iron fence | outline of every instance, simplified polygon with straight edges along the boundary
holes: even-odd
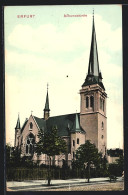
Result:
[[[46,180],[48,177],[48,168],[42,168],[38,167],[36,168],[7,168],[6,171],[6,177],[7,181],[12,181],[12,180],[16,181],[33,180]],[[71,170],[73,169],[62,169],[64,168],[56,169],[52,168],[50,171],[50,175],[51,179],[62,179],[77,178],[81,178],[85,176],[83,171],[79,169]]]

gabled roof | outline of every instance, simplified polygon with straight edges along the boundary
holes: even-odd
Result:
[[[28,121],[28,119],[27,117],[21,129],[21,133],[22,133]]]
[[[33,116],[37,124],[40,129],[44,129],[45,131],[46,127],[46,123],[44,119],[45,118],[39,118],[35,116]]]
[[[79,125],[79,132],[84,133],[86,132],[81,128],[80,127],[79,124],[78,126],[79,121],[78,119],[76,123],[76,113],[74,114],[69,114],[52,117],[49,117],[47,121],[46,119],[46,123],[47,131],[51,131],[53,127],[53,126],[57,126],[58,131],[58,135],[61,136],[69,136],[70,134],[71,133],[76,131],[76,127],[78,127]],[[79,113],[78,116],[79,118]]]
[[[44,130],[44,132],[48,132],[51,131],[54,126],[56,126],[58,130],[58,135],[61,136],[69,136],[70,134],[71,133],[80,132],[85,134],[85,132],[80,126],[80,122],[78,121],[80,121],[79,117],[80,119],[80,114],[78,113],[79,114],[74,113],[76,114],[70,114],[62,115],[58,116],[50,117],[46,120],[43,119],[45,118],[39,118],[35,116],[33,116],[39,128]],[[26,121],[25,122],[23,126],[22,129],[23,132],[24,127],[25,127],[28,120]]]

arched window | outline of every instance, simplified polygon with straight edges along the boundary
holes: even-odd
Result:
[[[103,112],[104,110],[104,99],[103,101]]]
[[[86,108],[90,107],[89,106],[89,97],[86,97]]]
[[[34,123],[30,122],[30,129],[33,129],[33,124]]]
[[[34,135],[31,133],[30,133],[27,138],[26,141],[26,154],[32,155],[34,152],[35,136],[34,138]]]
[[[102,131],[104,128],[104,124],[102,120]]]
[[[21,139],[21,145],[23,145],[23,136]]]
[[[102,134],[101,138],[103,139],[104,137]]]
[[[75,146],[75,140],[73,140],[73,146]]]
[[[92,95],[90,98],[90,107],[92,107],[93,109],[94,105],[94,97]]]
[[[79,138],[77,138],[77,144],[79,144]]]
[[[75,158],[75,153],[73,151],[73,158]]]
[[[102,109],[102,98],[100,96],[100,109]]]

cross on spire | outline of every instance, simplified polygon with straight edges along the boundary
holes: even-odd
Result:
[[[49,84],[47,82],[47,92],[48,90]]]

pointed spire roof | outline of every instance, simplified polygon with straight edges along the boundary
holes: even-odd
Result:
[[[90,55],[89,59],[88,72],[87,76],[83,85],[81,86],[84,86],[98,83],[103,89],[105,89],[102,82],[101,72],[99,71],[99,67],[98,52],[97,46],[96,35],[95,27],[94,16],[94,9],[93,11],[93,15],[92,30],[92,35],[91,42]]]
[[[20,122],[19,113],[18,116],[17,123],[15,129],[20,129]]]
[[[44,111],[50,111],[49,106],[49,102],[48,89],[48,83],[47,86],[47,92],[45,105]]]
[[[75,119],[72,132],[80,132],[81,130],[78,117],[78,114],[76,113]]]
[[[91,74],[95,76],[99,76],[99,69],[98,54],[97,46],[96,35],[95,29],[94,16],[94,11],[93,13],[93,17],[92,32],[92,38],[91,43],[90,56],[89,61],[88,74]]]

